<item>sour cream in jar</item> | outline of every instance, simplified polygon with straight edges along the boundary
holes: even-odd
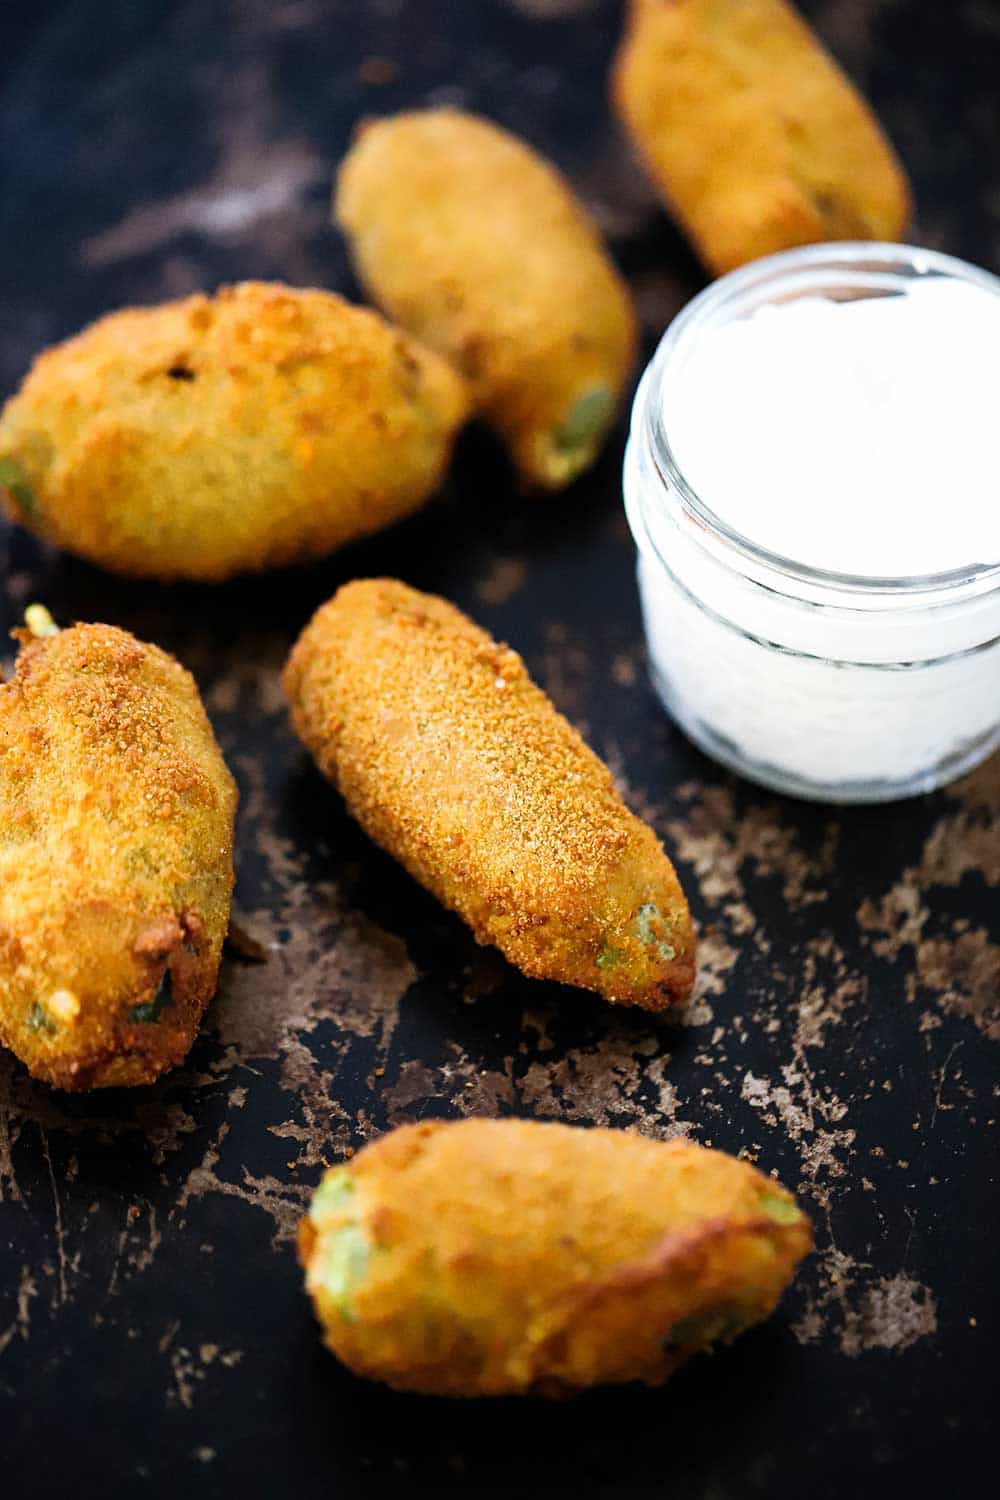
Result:
[[[626,509],[639,551],[639,582],[653,681],[673,718],[708,754],[752,780],[795,795],[836,802],[884,801],[928,790],[974,766],[1000,743],[1000,279],[948,256],[899,245],[848,244],[808,247],[761,260],[710,285],[670,325],[637,391],[624,475]]]

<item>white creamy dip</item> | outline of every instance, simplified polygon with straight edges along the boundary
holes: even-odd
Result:
[[[760,261],[714,284],[674,320],[639,388],[625,470],[626,505],[640,551],[640,586],[654,680],[671,714],[705,750],[752,779],[802,795],[838,801],[885,800],[936,786],[977,762],[1000,741],[1000,436],[997,369],[1000,358],[1000,281],[952,259],[905,246],[814,246]]]

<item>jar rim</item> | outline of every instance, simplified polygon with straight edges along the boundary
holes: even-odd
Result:
[[[906,282],[924,276],[946,278],[975,285],[1000,299],[1000,277],[956,257],[923,247],[887,242],[846,241],[805,246],[764,257],[729,273],[705,287],[672,320],[660,340],[635,401],[649,412],[650,455],[664,486],[675,490],[689,518],[744,558],[772,573],[810,589],[825,588],[860,596],[943,595],[951,602],[970,593],[978,595],[1000,585],[1000,560],[935,573],[885,577],[828,570],[809,565],[762,546],[722,519],[695,491],[675,458],[666,430],[663,402],[659,398],[665,371],[680,346],[723,310],[770,288],[775,294],[819,289],[816,278],[825,271],[835,275],[838,287],[899,292]]]

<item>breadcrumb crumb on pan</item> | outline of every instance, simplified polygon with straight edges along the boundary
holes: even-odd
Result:
[[[350,582],[319,610],[293,649],[283,677],[296,731],[367,833],[443,903],[463,918],[481,943],[494,945],[525,974],[594,990],[610,1000],[658,1011],[689,996],[694,976],[694,939],[689,910],[675,872],[655,833],[625,806],[606,767],[531,680],[520,658],[445,601],[389,579]]]

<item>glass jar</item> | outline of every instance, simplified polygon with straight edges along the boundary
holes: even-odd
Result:
[[[806,799],[847,803],[887,801],[930,790],[973,767],[1000,744],[1000,558],[947,574],[883,579],[824,572],[771,553],[727,525],[698,497],[675,461],[663,398],[665,382],[676,380],[702,331],[791,298],[822,297],[838,300],[905,294],[920,277],[956,277],[1000,297],[1000,279],[951,257],[907,246],[860,243],[806,247],[757,261],[707,287],[670,325],[637,389],[624,468],[625,507],[637,547],[639,585],[653,682],[668,712],[704,752],[750,780]],[[720,414],[718,439],[725,443],[724,412]]]

